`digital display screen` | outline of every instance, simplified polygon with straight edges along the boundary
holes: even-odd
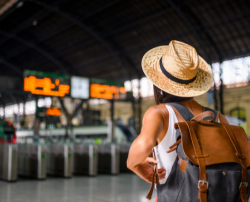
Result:
[[[24,91],[30,92],[33,94],[40,95],[53,96],[62,97],[66,96],[70,94],[70,76],[66,75],[50,73],[46,72],[33,71],[29,70],[25,70],[24,75]]]
[[[90,82],[88,78],[72,76],[71,79],[71,97],[75,98],[84,99],[88,99],[89,97],[89,88],[90,88],[89,84]]]
[[[61,114],[61,110],[59,108],[55,107],[49,107],[51,108],[47,108],[46,111],[46,115],[51,116],[60,116]]]
[[[125,94],[126,92],[125,87],[112,86],[103,84],[91,84],[90,87],[90,96],[91,98],[108,99],[113,99],[113,98],[117,100],[121,97],[121,94]]]
[[[116,99],[116,100],[120,99],[124,99],[125,96],[126,98],[126,90],[123,82],[115,81],[100,79],[91,78],[90,83],[90,96],[91,98],[108,99]]]

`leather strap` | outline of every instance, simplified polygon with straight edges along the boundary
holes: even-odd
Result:
[[[146,198],[150,200],[152,197],[153,191],[154,191],[155,177],[156,179],[156,183],[159,184],[158,168],[156,164],[155,163],[154,168],[153,177],[150,189],[146,197]],[[153,156],[153,158],[156,159],[156,157],[154,149],[152,150]]]
[[[214,113],[211,111],[206,111],[204,112],[203,112],[196,116],[191,119],[191,121],[195,121],[199,122],[203,120],[203,119],[207,117],[211,117],[213,118],[208,121],[213,121],[214,117]]]
[[[178,156],[179,157],[178,164],[180,168],[181,171],[185,173],[186,171],[187,160],[186,162],[185,160]]]
[[[205,110],[205,107],[203,105],[202,107],[202,112],[206,111]]]
[[[236,155],[239,159],[240,163],[242,167],[242,172],[241,183],[239,188],[239,192],[240,198],[243,202],[248,202],[247,191],[247,168],[245,159],[246,159],[242,154],[237,140],[233,131],[230,126],[231,125],[226,124],[222,124],[226,132],[234,147],[236,152]]]
[[[171,148],[169,148],[170,150],[166,152],[169,153],[170,153],[177,149],[178,144],[181,142],[181,137],[176,143],[169,147]]]
[[[219,113],[219,117],[220,123],[224,123],[229,124],[229,123],[225,117],[220,113],[218,112]]]
[[[199,167],[199,179],[198,186],[199,190],[198,197],[200,200],[200,202],[207,202],[207,198],[208,184],[207,180],[206,171],[205,157],[203,153],[202,152],[201,148],[194,130],[190,122],[186,122],[187,126],[188,126],[189,132],[194,150],[196,155]],[[203,158],[198,158],[201,157]]]
[[[219,114],[221,113],[217,112],[216,111],[216,115],[215,122],[217,122],[218,124]]]

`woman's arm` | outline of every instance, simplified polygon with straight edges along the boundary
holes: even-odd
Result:
[[[156,143],[157,139],[163,130],[164,126],[164,118],[166,119],[167,118],[162,116],[162,110],[157,106],[153,107],[150,107],[145,114],[143,120],[143,124],[142,129],[140,134],[134,141],[131,146],[128,157],[127,163],[127,167],[134,172],[139,176],[145,180],[150,183],[152,179],[153,169],[153,168],[149,163],[157,164],[157,161],[152,158],[148,157],[152,151],[152,150]],[[159,174],[159,178],[161,179],[164,177],[165,173],[165,169],[163,168],[158,170]]]

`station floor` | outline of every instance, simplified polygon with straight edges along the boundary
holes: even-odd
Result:
[[[41,181],[34,180],[26,178],[21,178],[16,182],[8,183],[10,182],[0,181],[0,202],[150,202],[145,197],[149,189],[150,185],[135,175],[133,174],[121,174],[116,176],[108,175],[99,175],[95,177],[79,176],[75,176],[69,179],[49,177],[45,180]],[[151,201],[153,202],[156,196],[155,191]]]

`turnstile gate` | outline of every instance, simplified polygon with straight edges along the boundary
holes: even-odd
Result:
[[[92,176],[97,175],[98,167],[98,155],[97,151],[98,151],[97,145],[90,144],[86,144],[76,143],[74,146],[74,173],[79,174],[86,174]]]
[[[17,146],[16,144],[12,144],[4,143],[5,144],[0,144],[0,178],[9,181],[16,181],[17,179],[17,159],[18,151]]]
[[[128,169],[127,166],[127,160],[129,151],[131,144],[120,144],[120,172],[130,172],[132,171]]]
[[[120,162],[119,149],[119,145],[113,144],[100,144],[102,145],[98,145],[98,173],[106,173],[115,174],[119,174]]]
[[[39,179],[46,179],[46,146],[43,144],[39,144],[26,143],[22,144],[18,144],[18,152],[19,150],[18,159],[18,174],[22,176],[31,177],[33,177]]]
[[[72,144],[54,143],[47,146],[47,174],[52,175],[67,177],[72,177],[72,172],[73,162],[72,158],[73,152],[73,148]]]

